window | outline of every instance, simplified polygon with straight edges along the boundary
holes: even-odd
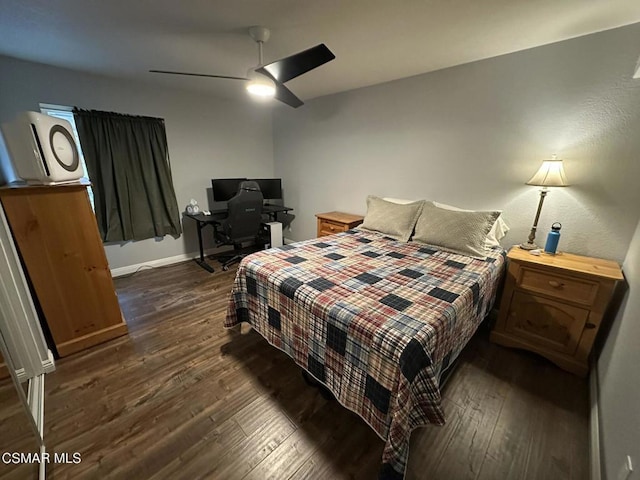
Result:
[[[74,138],[77,146],[81,164],[83,169],[83,177],[90,181],[89,174],[85,162],[76,127],[74,116],[72,111],[72,107],[48,104],[40,103],[40,109],[41,113],[68,121],[72,126]],[[89,186],[87,190],[92,209],[95,211],[94,202],[94,195],[91,187]]]

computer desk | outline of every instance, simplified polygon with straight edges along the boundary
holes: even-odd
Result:
[[[203,245],[202,231],[207,225],[211,225],[214,230],[214,240],[217,226],[227,217],[227,207],[215,209],[210,211],[210,215],[206,215],[202,213],[194,214],[185,213],[184,216],[196,221],[199,245],[199,258],[195,259],[196,263],[212,274],[215,270],[205,261]],[[268,214],[271,220],[275,222],[277,213],[285,213],[293,210],[293,208],[279,205],[269,204],[264,204],[262,211],[263,214]]]

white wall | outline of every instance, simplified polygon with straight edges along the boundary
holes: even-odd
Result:
[[[271,112],[265,105],[247,103],[243,104],[176,90],[159,88],[153,85],[99,76],[27,62],[0,56],[0,121],[10,120],[18,111],[31,110],[39,111],[39,102],[165,118],[173,178],[179,210],[183,211],[190,198],[194,198],[203,206],[207,206],[206,188],[210,188],[210,179],[214,177],[269,177],[273,175],[273,154]],[[107,245],[106,250],[111,269],[197,251],[197,238],[194,225],[187,219],[183,224],[185,232],[180,238],[165,237],[160,240],[152,239],[120,245]]]
[[[631,455],[634,460],[634,471],[640,470],[640,340],[640,222],[637,227],[623,267],[629,288],[619,313],[613,324],[605,345],[598,361],[599,402],[601,425],[601,444],[603,452],[605,476],[605,480],[616,480],[618,472],[627,455]]]
[[[436,200],[467,208],[501,209],[512,230],[503,243],[507,246],[526,240],[539,198],[538,188],[524,185],[545,159],[556,153],[565,160],[565,168],[572,187],[555,189],[548,195],[539,224],[538,243],[543,245],[552,222],[561,221],[563,226],[560,249],[623,261],[640,214],[640,160],[640,81],[631,79],[640,51],[640,23],[635,25],[384,84],[315,99],[296,111],[280,110],[274,113],[275,174],[283,177],[287,205],[295,207],[297,217],[287,237],[302,239],[315,236],[315,213],[334,210],[364,214],[367,194]]]

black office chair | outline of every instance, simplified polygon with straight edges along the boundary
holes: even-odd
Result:
[[[228,215],[216,229],[216,240],[225,245],[233,245],[235,254],[221,263],[224,271],[228,270],[229,266],[238,262],[248,254],[241,254],[242,242],[253,240],[259,241],[259,236],[261,232],[263,196],[257,183],[253,181],[244,181],[240,184],[238,193],[228,201]]]

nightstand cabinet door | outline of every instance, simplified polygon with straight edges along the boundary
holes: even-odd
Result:
[[[516,291],[510,303],[510,308],[506,323],[506,332],[533,343],[571,355],[575,353],[580,338],[583,331],[589,315],[588,310],[554,300],[532,295],[526,292]]]
[[[492,341],[502,345],[530,350],[547,358],[565,370],[583,376],[589,371],[588,361],[591,350],[613,292],[616,282],[623,279],[619,265],[611,261],[569,254],[533,256],[528,252],[515,247],[508,254],[509,265],[498,318],[490,337]]]

